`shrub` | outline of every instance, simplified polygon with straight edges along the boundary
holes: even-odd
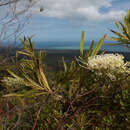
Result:
[[[116,44],[111,44],[114,45],[121,45],[127,47],[129,50],[130,48],[130,10],[128,10],[128,12],[126,16],[124,17],[122,21],[124,22],[118,21],[115,23],[117,28],[118,28],[119,32],[117,32],[111,29],[110,31],[115,34],[116,37],[112,37],[108,39],[111,40],[117,41],[116,42]]]
[[[40,51],[40,52],[34,51],[34,47],[33,43],[30,38],[22,40],[23,49],[17,52],[17,57],[19,53],[20,54],[24,55],[22,60],[18,61],[19,67],[19,75],[17,75],[13,72],[9,70],[8,71],[12,77],[5,77],[3,81],[10,93],[2,96],[11,102],[9,109],[13,109],[17,112],[12,116],[8,116],[8,119],[3,113],[1,123],[5,129],[9,128],[28,129],[49,129],[47,130],[56,129],[65,129],[69,130],[78,129],[84,130],[89,129],[130,129],[129,125],[130,123],[130,112],[129,114],[130,106],[130,90],[129,86],[130,80],[129,73],[130,75],[129,67],[129,63],[124,63],[123,56],[116,54],[104,54],[104,52],[99,55],[99,51],[102,44],[106,36],[106,35],[102,38],[94,48],[94,41],[92,41],[91,45],[88,51],[84,52],[83,47],[84,32],[82,32],[80,53],[80,57],[74,59],[68,66],[63,58],[63,63],[64,69],[62,69],[54,76],[55,80],[48,82],[48,81],[45,75],[45,65],[43,64],[45,53]],[[7,107],[5,112],[8,112]],[[10,85],[12,89],[10,89]]]

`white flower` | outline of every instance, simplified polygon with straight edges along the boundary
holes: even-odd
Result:
[[[123,74],[123,73],[126,74],[124,73],[130,74],[130,62],[126,62],[125,64],[124,60],[124,56],[119,54],[106,54],[102,55],[97,55],[93,57],[89,57],[87,61],[85,61],[81,58],[77,59],[77,62],[78,60],[80,66],[90,70],[93,71],[95,71],[99,77],[100,76],[101,76],[105,74],[106,75],[112,80],[115,80],[116,79],[115,74],[120,74],[118,73]]]
[[[116,80],[116,76],[114,74],[108,73],[107,72],[107,76],[113,81]]]
[[[21,78],[5,77],[4,77],[2,81],[4,84],[10,87],[14,87],[15,88],[23,86],[27,86],[26,85],[25,81]]]
[[[103,69],[114,70],[120,68],[125,68],[124,58],[123,55],[115,54],[106,54],[102,55],[97,55],[93,57],[89,57],[88,60],[87,65],[88,69],[93,69],[91,70],[96,69],[98,70]]]

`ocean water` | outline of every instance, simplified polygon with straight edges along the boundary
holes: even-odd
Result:
[[[79,50],[80,48],[80,42],[36,42],[35,45],[36,48],[39,49],[47,49],[52,50],[50,49],[57,50],[65,50],[63,49],[72,50]],[[129,49],[123,46],[115,45],[114,46],[108,45],[104,45],[109,42],[104,42],[104,43],[101,48],[101,50],[105,50],[104,49],[107,51],[124,52],[130,52],[130,50],[127,50]],[[85,42],[84,45],[84,49],[89,49],[91,42],[87,41],[89,42]],[[95,44],[97,43],[96,41]]]
[[[62,42],[64,41],[60,42],[52,41],[44,42],[34,41],[35,43],[35,48],[39,49],[50,50],[79,50],[80,48],[80,41],[72,42],[68,42],[70,41],[66,42]],[[111,51],[116,52],[130,52],[130,49],[127,48],[123,46],[115,45],[114,46],[110,45],[104,45],[108,43],[108,42],[106,41],[105,41],[101,48],[101,50]],[[89,49],[91,42],[92,41],[86,41],[88,42],[84,42],[84,49]],[[20,47],[22,47],[20,43],[16,43],[15,46],[22,48]],[[12,44],[6,43],[2,45],[8,45],[6,46],[10,45],[14,45]],[[97,43],[98,42],[95,42],[95,46]],[[113,43],[114,42],[110,42],[109,43]]]

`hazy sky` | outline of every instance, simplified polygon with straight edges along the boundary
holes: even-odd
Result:
[[[33,14],[30,20],[28,25],[26,26],[24,34],[29,36],[30,35],[35,35],[35,40],[42,41],[79,41],[80,39],[81,31],[85,29],[86,33],[87,40],[92,40],[92,39],[96,40],[103,36],[106,32],[110,37],[109,29],[114,28],[114,24],[115,20],[119,19],[126,14],[126,13],[130,7],[130,0],[40,0],[40,2],[35,5],[31,10],[32,14]],[[39,12],[39,10],[40,6],[41,7],[45,8],[43,12]]]

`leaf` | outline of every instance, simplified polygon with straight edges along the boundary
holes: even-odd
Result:
[[[103,50],[100,55],[104,55],[105,54],[105,50]]]
[[[121,38],[124,36],[119,33],[111,29],[110,31],[113,32],[113,33]]]
[[[97,54],[99,51],[106,37],[106,35],[104,35],[95,47],[91,55],[92,56],[98,55]]]
[[[39,64],[39,72],[42,78],[42,82],[43,82],[45,88],[51,92],[52,92],[50,88],[47,80],[42,68],[41,64]]]
[[[32,42],[30,37],[29,36],[28,40],[30,44],[31,51],[33,52],[34,50],[34,46],[33,42]]]
[[[109,37],[111,38],[107,38],[107,40],[120,41],[122,39],[114,37]]]
[[[11,71],[7,69],[8,73],[10,74],[15,78],[22,78],[16,75],[16,74]]]
[[[94,43],[94,39],[91,43],[88,53],[88,56],[90,56],[93,50]]]
[[[113,46],[118,45],[122,45],[122,43],[106,43],[103,45],[111,46],[112,45]]]
[[[66,63],[64,59],[64,57],[62,57],[62,60],[64,67],[65,72],[67,72],[67,67]]]
[[[2,97],[23,97],[25,95],[23,94],[11,93],[9,94],[7,94]]]
[[[34,81],[28,76],[26,74],[25,75],[23,71],[23,75],[28,82],[27,84],[31,86],[33,87],[31,88],[34,88],[42,90],[45,88],[42,88],[39,84]]]
[[[30,56],[30,54],[22,51],[17,51],[16,56],[17,58],[18,56],[18,54],[27,55],[25,56]]]
[[[119,24],[119,21],[115,21],[117,22],[115,23],[120,32],[123,34],[123,31]]]
[[[84,42],[84,38],[85,32],[83,30],[82,32],[80,44],[80,56],[83,56],[83,50]]]
[[[74,60],[73,62],[72,60],[70,67],[70,71],[73,71],[75,64]]]
[[[120,22],[119,22],[123,29],[123,31],[126,37],[130,40],[130,36],[128,35],[126,27]]]

